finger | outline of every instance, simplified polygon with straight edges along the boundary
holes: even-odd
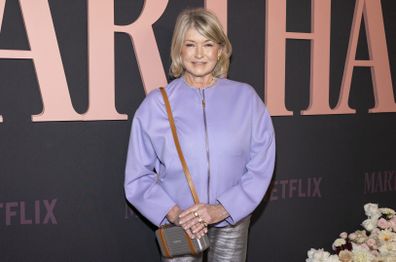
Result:
[[[189,213],[193,213],[199,210],[203,205],[204,204],[194,204],[194,205],[180,213],[179,216],[181,218],[189,214]]]
[[[191,228],[192,233],[196,234],[197,233],[203,230],[204,228],[204,226],[200,223],[198,223],[193,226]]]
[[[195,217],[196,216],[192,213],[190,213],[184,217],[179,219],[179,223],[182,224],[184,224],[188,222],[189,221],[193,220]]]
[[[195,225],[198,224],[202,224],[199,222],[199,218],[195,218],[191,220],[184,224],[183,227],[187,228],[191,228]]]
[[[201,234],[201,236],[203,236],[207,234],[208,232],[208,228],[205,226],[201,227],[203,228],[197,233]]]
[[[196,237],[194,233],[193,235],[190,229],[188,229],[186,230],[185,231],[190,238],[190,239],[194,239]]]
[[[208,230],[208,228],[204,226],[203,226],[201,231],[199,232],[202,232],[203,235],[207,234]]]
[[[195,218],[194,218],[190,220],[185,222],[185,223],[180,224],[185,230],[190,229],[197,223],[195,220]]]
[[[190,214],[190,215],[183,218],[179,220],[179,223],[182,225],[186,225],[187,228],[191,227],[194,224],[204,222],[204,219],[197,213],[199,212],[194,212],[194,214]]]
[[[206,224],[206,226],[210,224],[211,224],[212,218],[212,217],[208,215],[209,216],[204,215],[202,215],[200,216],[202,220],[201,222],[202,224]]]
[[[199,232],[198,232],[194,234],[197,239],[200,239],[202,236],[203,235]]]
[[[187,217],[179,221],[180,225],[184,227],[189,228],[193,225],[197,223],[196,218],[195,216],[189,216],[191,217]]]
[[[201,232],[196,233],[197,238],[199,239],[205,235],[204,230],[199,231]]]
[[[190,214],[191,213],[192,213],[198,210],[198,207],[195,205],[193,205],[193,206],[185,210],[179,214],[180,219],[181,218]]]
[[[198,232],[194,234],[199,238],[205,235],[203,228],[202,230],[201,230]]]

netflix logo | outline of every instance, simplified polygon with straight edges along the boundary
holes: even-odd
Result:
[[[57,224],[57,220],[54,212],[57,201],[57,199],[53,199],[51,200],[40,200],[30,201],[8,202],[0,202],[0,225],[10,226],[13,225],[28,225],[51,224]]]
[[[300,178],[292,179],[276,180],[273,185],[270,189],[269,201],[282,200],[296,198],[321,198],[322,196],[321,191],[321,187],[322,177],[315,177],[311,178]]]

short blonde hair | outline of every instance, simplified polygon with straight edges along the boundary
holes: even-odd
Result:
[[[171,58],[172,62],[170,68],[170,75],[174,77],[179,77],[183,74],[185,70],[182,63],[181,52],[186,32],[192,27],[205,37],[217,43],[223,48],[218,61],[212,73],[214,77],[226,77],[229,67],[232,50],[231,44],[223,29],[221,24],[217,17],[211,12],[203,8],[197,8],[195,9],[188,9],[179,14],[178,16],[173,34],[171,48]]]

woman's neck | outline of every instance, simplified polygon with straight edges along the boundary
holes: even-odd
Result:
[[[211,86],[215,82],[215,78],[211,75],[209,75],[201,77],[195,77],[189,74],[184,74],[183,76],[188,85],[189,85],[196,88],[205,88]]]

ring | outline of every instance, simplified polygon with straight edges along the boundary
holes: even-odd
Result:
[[[202,223],[204,227],[207,227],[208,225],[204,220]]]
[[[201,223],[203,222],[202,218],[200,217],[199,216],[198,222]]]
[[[199,217],[198,211],[197,213],[195,210],[194,215],[195,217]]]

